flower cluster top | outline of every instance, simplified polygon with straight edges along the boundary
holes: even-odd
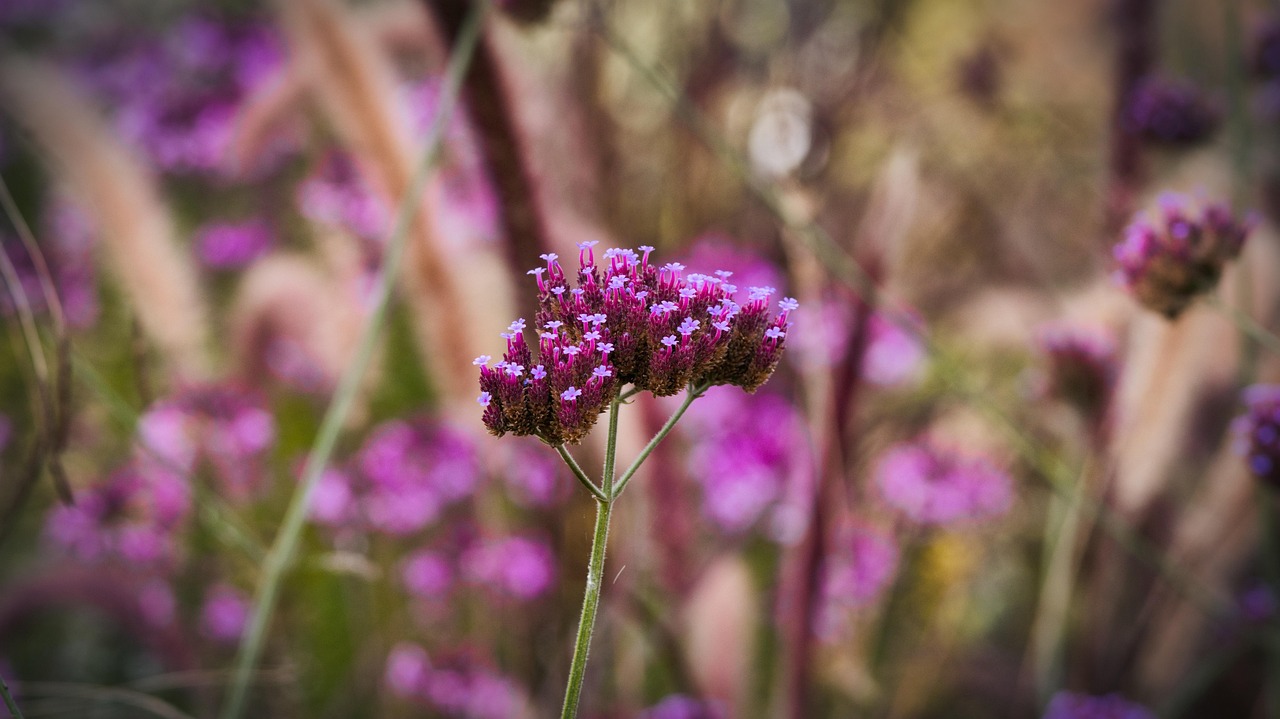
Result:
[[[1275,486],[1280,486],[1280,385],[1259,384],[1246,388],[1242,395],[1247,411],[1233,422],[1237,451],[1245,456],[1249,469],[1256,477]]]
[[[1177,316],[1200,294],[1211,290],[1217,283],[1225,263],[1238,256],[1254,223],[1249,219],[1242,221],[1235,219],[1228,208],[1221,204],[1209,204],[1197,211],[1189,197],[1170,193],[1160,197],[1160,216],[1154,221],[1139,218],[1126,229],[1124,238],[1114,249],[1117,280],[1128,288],[1141,303],[1171,319]]]
[[[523,319],[516,320],[502,336],[508,343],[502,360],[490,366],[490,356],[478,357],[484,425],[494,434],[535,435],[551,445],[579,442],[625,383],[658,396],[672,396],[688,385],[731,384],[752,392],[770,376],[779,361],[789,326],[788,315],[799,306],[793,298],[777,301],[778,315],[770,312],[771,287],[750,287],[742,300],[729,272],[683,275],[684,266],[673,262],[660,267],[650,262],[651,247],[606,250],[599,265],[594,252],[595,242],[580,243],[577,286],[572,288],[555,253],[541,256],[548,264],[528,272],[538,280],[539,308],[533,328]],[[526,328],[537,335],[537,357],[525,337]]]

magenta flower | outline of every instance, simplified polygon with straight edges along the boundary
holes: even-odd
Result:
[[[185,477],[193,472],[197,461],[202,459],[208,463],[230,499],[245,500],[257,489],[265,473],[264,462],[275,441],[275,425],[273,417],[257,394],[229,386],[210,385],[189,388],[154,404],[138,421],[138,437],[141,462],[155,465],[161,471],[175,472]]]
[[[885,453],[879,461],[875,474],[877,485],[884,499],[916,522],[932,525],[947,525],[965,521],[991,518],[1003,515],[1012,504],[1012,482],[1008,475],[984,459],[968,457],[944,451],[926,442],[899,444]]]
[[[502,595],[524,601],[535,599],[548,591],[554,583],[557,572],[554,551],[544,542],[526,537],[517,536],[486,542],[467,551],[461,560],[462,570],[467,579],[482,585]]]
[[[75,504],[55,506],[46,519],[45,532],[48,539],[82,561],[94,562],[109,560],[123,561],[136,566],[163,569],[171,566],[177,554],[175,536],[189,510],[189,490],[184,481],[170,473],[146,470],[137,464],[117,471],[97,485],[77,492]]]
[[[311,176],[299,185],[296,197],[298,208],[302,215],[316,222],[345,229],[353,235],[369,242],[381,242],[390,227],[390,212],[383,201],[371,189],[348,154],[332,151],[325,155]]]
[[[793,484],[802,483],[802,478],[811,468],[802,422],[793,407],[779,396],[766,393],[751,396],[727,389],[712,389],[689,411],[683,434],[693,440],[686,462],[690,475],[703,485],[703,514],[726,533],[741,533],[755,525],[783,502]],[[770,526],[771,534],[777,535],[781,528]]]
[[[1166,193],[1160,199],[1160,215],[1154,219],[1139,217],[1126,229],[1124,239],[1113,250],[1116,265],[1115,280],[1126,287],[1143,305],[1172,319],[1179,315],[1197,296],[1214,289],[1226,262],[1238,256],[1254,223],[1253,218],[1238,222],[1224,204],[1209,204],[1198,210],[1187,196]]]
[[[233,644],[239,641],[243,633],[249,617],[250,608],[248,599],[236,589],[224,584],[214,585],[206,594],[205,602],[201,611],[200,620],[201,632],[207,637],[221,643]]]
[[[480,482],[481,472],[475,447],[470,438],[445,424],[431,420],[420,419],[410,422],[395,419],[376,428],[366,441],[357,458],[361,482],[358,502],[365,520],[371,528],[391,534],[402,535],[418,531],[435,521],[445,508],[470,496]]]
[[[418,645],[404,642],[395,645],[389,653],[384,674],[384,683],[392,693],[402,698],[414,698],[424,693],[431,669],[430,659],[425,649]]]
[[[492,434],[536,435],[552,445],[577,442],[588,432],[620,386],[628,383],[659,396],[671,396],[689,384],[734,384],[753,392],[775,369],[784,346],[789,315],[799,304],[784,298],[777,316],[769,316],[768,303],[775,290],[771,287],[752,287],[740,304],[736,287],[718,276],[696,274],[682,275],[683,266],[673,263],[658,268],[632,250],[612,248],[603,253],[604,266],[597,265],[593,242],[582,244],[576,288],[566,292],[570,284],[555,254],[546,255],[546,277],[538,273],[539,308],[535,326],[553,330],[539,335],[536,363],[533,348],[525,342],[523,321],[516,322],[503,337],[508,345],[502,361],[493,367],[480,364],[480,387],[490,398],[482,417]],[[533,367],[544,368],[534,377],[508,369]]]
[[[522,439],[508,443],[505,469],[502,476],[510,497],[516,504],[529,508],[550,508],[562,504],[569,496],[573,483],[563,466],[536,441]]]
[[[274,239],[270,228],[259,219],[238,223],[220,223],[207,225],[198,232],[195,239],[197,250],[201,260],[208,268],[220,270],[243,268],[269,251]]]
[[[401,580],[410,593],[418,598],[434,600],[439,599],[447,594],[453,584],[454,570],[448,559],[439,553],[428,550],[421,550],[412,554],[403,561],[401,568]]]

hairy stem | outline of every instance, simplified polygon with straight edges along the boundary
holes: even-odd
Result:
[[[564,446],[558,444],[555,448],[558,453],[577,479],[598,501],[607,502],[608,498],[587,476],[580,466]]]
[[[1,675],[0,677],[0,697],[2,697],[5,705],[13,719],[24,719],[21,711],[12,697],[8,687]]]
[[[405,195],[399,205],[383,268],[374,291],[372,307],[352,361],[340,379],[304,468],[301,483],[292,498],[277,538],[266,556],[249,626],[237,657],[234,678],[221,716],[225,719],[238,719],[243,713],[249,683],[261,653],[281,582],[296,553],[314,491],[332,453],[339,434],[356,396],[371,357],[405,250],[406,240],[432,167],[437,160],[446,127],[456,104],[462,76],[471,60],[489,2],[477,2],[450,59],[439,109],[429,130],[424,155]]]
[[[561,714],[562,719],[570,719],[576,717],[595,620],[601,595],[603,572],[612,506],[612,492],[617,439],[618,417],[621,401],[616,395],[610,406],[610,418],[606,446],[606,452],[601,484],[604,499],[597,497],[597,512],[584,597],[571,667]]]

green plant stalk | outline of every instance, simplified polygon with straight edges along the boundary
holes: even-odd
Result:
[[[1248,314],[1237,307],[1229,305],[1216,296],[1209,296],[1206,301],[1210,306],[1227,315],[1240,331],[1271,352],[1280,354],[1280,337],[1270,331]]]
[[[627,468],[614,487],[610,495],[615,501],[628,484],[640,466],[648,457],[660,442],[667,436],[695,399],[702,396],[711,385],[703,384],[696,387],[691,386],[687,391],[684,402],[671,416],[663,426],[643,449],[631,465]],[[607,487],[604,491],[609,495],[610,491]]]
[[[421,204],[420,199],[431,170],[438,158],[444,134],[458,98],[463,76],[470,64],[490,1],[483,0],[475,4],[460,33],[449,63],[439,109],[428,132],[425,151],[404,197],[399,204],[382,271],[374,289],[372,307],[351,363],[341,377],[303,470],[302,480],[292,498],[276,539],[263,562],[263,570],[246,635],[238,653],[233,680],[221,715],[223,719],[238,719],[243,712],[250,680],[261,653],[282,580],[297,551],[314,490],[327,464],[369,364],[405,250],[409,229]]]
[[[596,497],[596,519],[583,602],[572,661],[561,714],[562,719],[571,719],[576,716],[583,683],[593,629],[602,590],[603,572],[613,500]],[[613,480],[617,438],[618,418],[621,401],[616,395],[611,404],[604,467],[601,482],[601,491],[606,498],[612,497]]]
[[[608,502],[610,498],[602,492],[588,477],[564,446],[562,444],[554,447],[574,475],[583,486],[599,501]]]
[[[0,695],[3,699],[4,703],[13,719],[24,719],[23,715],[13,698],[2,676],[0,676]]]

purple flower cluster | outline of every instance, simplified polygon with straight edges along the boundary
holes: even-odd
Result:
[[[503,475],[509,497],[517,504],[526,508],[550,508],[558,506],[568,499],[574,485],[562,463],[540,446],[536,440],[520,438],[516,441],[503,443],[506,451],[506,470]]]
[[[1155,719],[1155,714],[1142,706],[1128,701],[1116,694],[1101,696],[1092,696],[1071,692],[1061,691],[1054,695],[1046,709],[1043,719]]]
[[[357,455],[352,471],[330,470],[320,479],[311,517],[319,523],[340,528],[373,531],[400,536],[412,534],[424,529],[437,520],[445,509],[473,494],[482,476],[475,445],[466,434],[437,421],[424,418],[411,421],[393,420],[380,425],[370,435]]]
[[[519,600],[532,600],[544,594],[554,585],[557,574],[556,559],[553,551],[546,543],[529,537],[514,536],[485,542],[468,550],[461,559],[464,575],[470,580],[488,588],[497,594]]]
[[[390,224],[390,213],[384,202],[369,186],[348,154],[336,150],[326,154],[312,174],[299,185],[296,198],[300,213],[313,221],[345,229],[356,237],[369,242],[380,242],[385,236]]]
[[[94,562],[113,560],[136,566],[163,570],[171,565],[177,554],[176,535],[189,511],[190,499],[187,484],[170,473],[147,471],[136,464],[117,471],[95,486],[78,491],[75,505],[58,505],[47,517],[45,529],[47,538],[81,561]]]
[[[196,234],[195,243],[199,257],[206,267],[218,270],[243,268],[269,251],[273,243],[273,232],[261,219],[237,223],[218,223],[205,226]]]
[[[916,522],[929,525],[948,525],[963,521],[999,517],[1008,510],[1012,502],[1012,481],[1008,475],[984,459],[969,457],[945,451],[928,442],[903,443],[889,450],[881,457],[876,470],[876,481],[884,499]]]
[[[138,421],[138,439],[142,453],[139,461],[155,466],[158,472],[172,472],[184,477],[192,475],[200,459],[207,462],[229,499],[246,500],[260,484],[265,472],[263,465],[275,440],[275,423],[272,415],[256,393],[228,386],[209,385],[192,387],[153,405]]]
[[[1078,408],[1093,423],[1101,422],[1107,411],[1117,377],[1116,348],[1111,336],[1098,330],[1056,323],[1042,328],[1038,336],[1039,346],[1048,359],[1046,383],[1043,389],[1046,395],[1062,400]]]
[[[401,565],[401,580],[410,594],[421,599],[438,602],[449,594],[458,580],[489,590],[494,596],[520,601],[529,601],[545,595],[553,586],[557,577],[557,565],[554,552],[545,541],[525,536],[511,536],[466,543],[461,550],[423,549],[410,554]]]
[[[116,126],[163,170],[174,172],[216,172],[225,167],[239,105],[247,95],[277,67],[284,56],[278,40],[267,26],[244,23],[226,23],[199,16],[185,19],[160,37],[129,41],[89,53],[78,61],[79,74],[93,91],[115,109]]]
[[[1199,89],[1187,82],[1152,77],[1141,82],[1130,95],[1124,118],[1125,127],[1130,132],[1151,142],[1179,146],[1195,145],[1208,139],[1216,129],[1220,121],[1220,112]]]
[[[393,647],[388,657],[383,682],[393,694],[423,705],[443,716],[464,716],[476,719],[504,719],[521,714],[524,703],[521,692],[511,681],[481,666],[477,662],[461,658],[451,661],[433,661],[424,648],[413,643],[403,642]]]
[[[683,429],[686,436],[697,439],[687,456],[686,465],[690,474],[702,483],[704,515],[725,532],[740,533],[755,525],[811,468],[801,421],[793,407],[780,397],[766,393],[751,396],[725,389],[713,389],[689,411]]]
[[[1276,487],[1280,487],[1280,385],[1254,385],[1245,389],[1242,396],[1246,409],[1245,413],[1234,421],[1232,427],[1236,440],[1236,450],[1244,456],[1251,472],[1260,479]]]
[[[1209,204],[1197,211],[1191,199],[1183,195],[1168,193],[1160,197],[1160,215],[1154,219],[1138,217],[1125,231],[1124,239],[1114,248],[1113,255],[1118,267],[1115,274],[1116,281],[1129,289],[1139,302],[1171,319],[1179,315],[1197,295],[1211,290],[1217,283],[1226,262],[1238,256],[1254,223],[1251,219],[1238,222],[1224,204]]]
[[[818,599],[820,610],[814,618],[814,633],[826,640],[834,639],[844,626],[845,619],[850,611],[874,603],[896,575],[899,561],[899,548],[891,537],[866,527],[848,526],[837,533],[831,552],[824,557],[819,580]]]
[[[79,209],[61,197],[56,197],[42,218],[46,237],[49,241],[42,249],[68,324],[74,328],[86,328],[93,324],[99,313],[94,255],[96,236],[86,217]],[[17,237],[0,236],[0,250],[8,256],[16,271],[20,285],[33,312],[40,313],[48,310],[35,263]],[[9,315],[14,309],[9,293],[0,294],[0,314]]]
[[[799,304],[787,297],[777,303],[782,312],[770,318],[768,306],[773,287],[750,287],[744,304],[736,301],[738,288],[729,282],[730,272],[683,275],[684,266],[673,262],[660,268],[648,261],[653,247],[640,247],[642,254],[624,248],[604,251],[605,269],[595,264],[594,242],[580,243],[578,286],[572,289],[555,253],[543,255],[548,266],[534,269],[539,291],[539,309],[533,330],[538,336],[538,360],[524,338],[526,320],[516,320],[503,335],[508,344],[503,359],[490,368],[488,356],[478,357],[484,423],[492,434],[536,435],[550,445],[578,442],[586,435],[622,385],[628,383],[659,396],[672,396],[689,384],[733,384],[753,392],[775,369],[786,341],[789,315]]]

